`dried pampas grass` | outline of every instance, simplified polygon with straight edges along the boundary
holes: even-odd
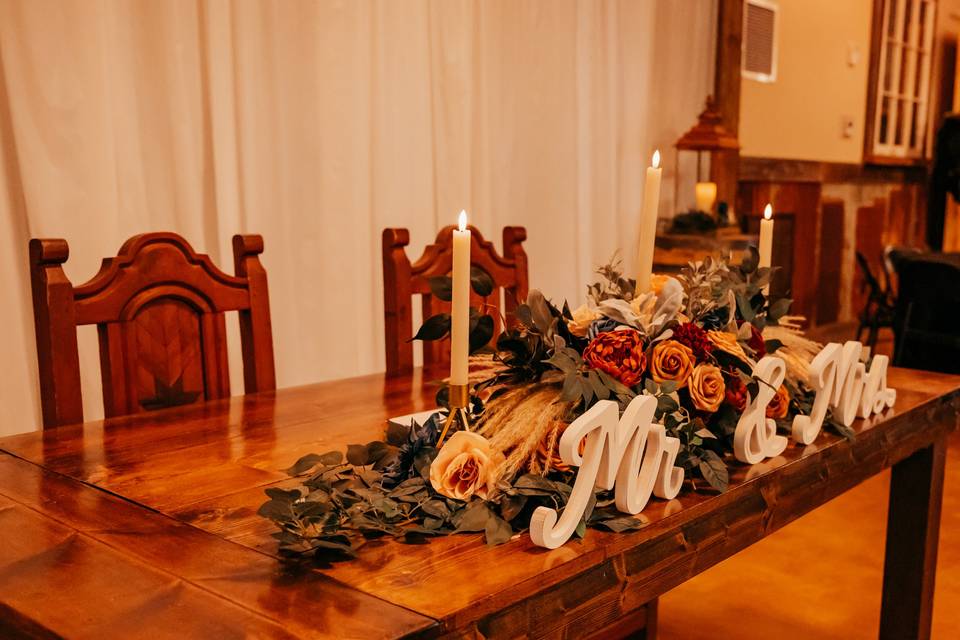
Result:
[[[780,340],[783,346],[776,351],[775,355],[783,359],[786,365],[786,378],[794,384],[806,383],[809,377],[809,366],[814,357],[821,351],[822,345],[804,336],[801,327],[804,318],[800,316],[783,316],[777,326],[768,326],[763,329],[763,340]]]
[[[564,425],[564,419],[570,408],[570,403],[560,401],[561,390],[558,385],[547,383],[531,383],[512,388],[497,397],[486,405],[477,432],[488,439],[492,447],[507,457],[501,472],[501,477],[512,477],[524,466],[532,473],[546,473],[536,455],[539,444],[546,439],[549,446],[554,446]]]

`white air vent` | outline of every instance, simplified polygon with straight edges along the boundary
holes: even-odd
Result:
[[[747,0],[744,5],[744,13],[742,51],[742,76],[763,82],[773,82],[776,78],[776,30],[779,7],[775,3],[764,0]]]

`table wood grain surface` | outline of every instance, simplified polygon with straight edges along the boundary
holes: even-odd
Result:
[[[272,524],[256,515],[267,487],[294,484],[282,471],[307,452],[322,452],[382,438],[386,418],[432,408],[437,385],[425,372],[390,379],[378,374],[0,438],[0,631],[71,637],[126,637],[149,628],[157,637],[315,637],[514,636],[577,637],[635,613],[645,603],[884,469],[894,466],[891,505],[883,627],[889,630],[922,628],[932,590],[937,532],[945,436],[957,426],[960,409],[960,376],[891,369],[889,383],[899,392],[895,408],[854,425],[856,440],[850,443],[827,432],[808,447],[790,446],[783,455],[754,466],[735,465],[727,493],[684,491],[677,500],[653,500],[643,513],[650,525],[636,532],[618,534],[589,530],[586,538],[552,551],[534,547],[525,533],[499,547],[487,547],[478,535],[454,535],[415,546],[380,540],[366,544],[358,559],[292,575],[280,569]],[[899,561],[900,550],[909,550],[912,557]]]

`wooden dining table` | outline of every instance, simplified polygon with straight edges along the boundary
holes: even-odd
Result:
[[[684,490],[676,500],[653,500],[642,514],[648,526],[626,534],[588,530],[585,538],[552,550],[537,548],[523,532],[502,546],[487,546],[477,534],[450,535],[417,546],[384,539],[367,543],[354,560],[309,566],[289,566],[279,562],[273,524],[257,515],[266,488],[296,484],[282,471],[303,455],[382,439],[387,418],[430,409],[438,386],[434,376],[420,370],[404,378],[370,375],[0,438],[0,637],[134,638],[203,638],[616,637],[619,629],[649,623],[645,604],[882,470],[892,467],[880,634],[884,639],[929,637],[946,440],[960,416],[960,377],[892,368],[888,383],[898,391],[896,407],[855,424],[852,442],[826,432],[811,446],[790,446],[784,454],[754,466],[733,464],[728,491]]]

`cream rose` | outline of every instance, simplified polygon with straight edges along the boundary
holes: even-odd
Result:
[[[572,334],[579,337],[585,337],[591,324],[600,317],[600,314],[586,305],[583,305],[572,312],[572,320],[567,320],[567,325]]]
[[[679,389],[687,385],[688,379],[693,369],[694,357],[692,350],[688,347],[674,340],[663,340],[654,346],[649,367],[650,374],[654,381],[658,383],[669,381],[676,382]]]
[[[430,467],[430,482],[435,490],[446,497],[466,501],[475,495],[486,500],[493,492],[496,485],[497,475],[505,460],[504,455],[492,449],[489,442],[478,434],[466,431],[460,431],[453,434],[443,445]]]
[[[701,364],[693,369],[688,382],[689,393],[694,406],[698,409],[712,413],[717,411],[724,400],[726,390],[724,380],[720,369],[716,366]]]

